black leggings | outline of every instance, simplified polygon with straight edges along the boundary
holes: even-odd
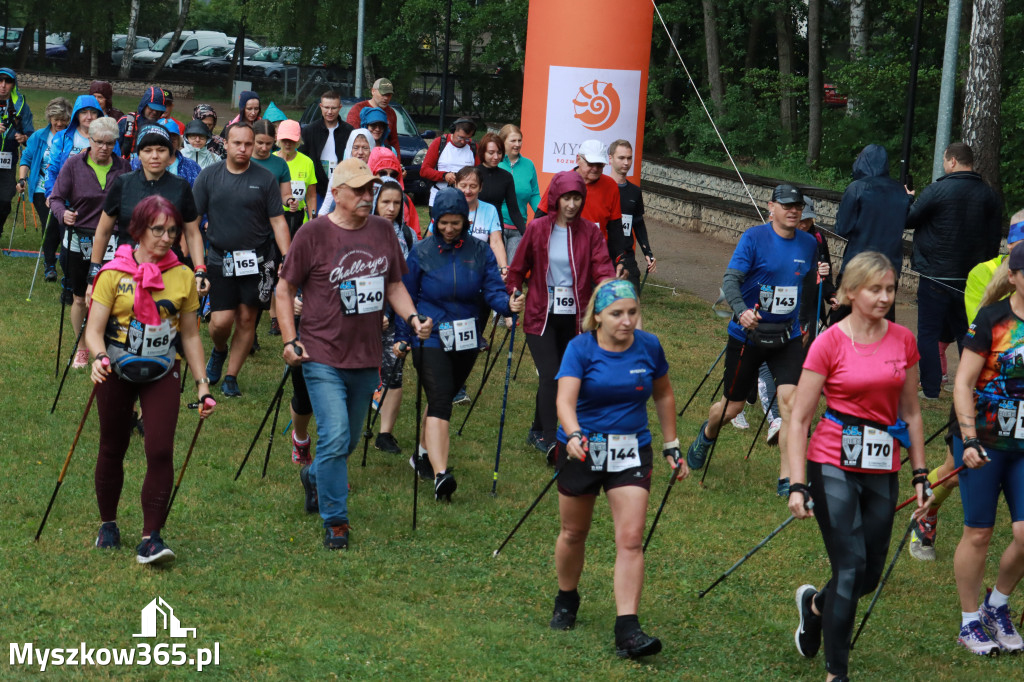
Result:
[[[557,426],[557,410],[556,406],[557,388],[556,376],[568,343],[576,336],[576,314],[548,314],[546,329],[542,335],[526,334],[526,340],[539,375],[535,407],[534,430],[539,426],[546,443],[550,444],[555,442]]]
[[[452,400],[457,392],[465,383],[472,371],[476,359],[479,353],[477,349],[447,352],[439,348],[427,348],[412,350],[415,365],[418,372],[428,404],[426,416],[450,421],[452,411]]]
[[[881,474],[844,471],[836,466],[807,462],[808,479],[815,505],[814,514],[821,531],[832,569],[832,576],[816,598],[816,604],[823,617],[823,638],[827,671],[840,677],[847,674],[850,643],[859,598],[873,591],[880,580],[888,551],[898,490],[897,473]]]
[[[43,258],[45,266],[56,266],[56,252],[62,236],[62,230],[55,217],[51,215],[45,202],[46,196],[42,193],[36,193],[33,198],[33,205],[39,218],[39,224],[47,230],[43,239]],[[50,222],[48,227],[45,223],[49,217]]]

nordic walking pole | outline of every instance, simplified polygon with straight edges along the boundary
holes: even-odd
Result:
[[[812,340],[816,340],[818,334],[820,315],[822,306],[823,292],[823,284],[824,280],[820,274],[818,276],[818,285],[817,304],[815,314],[813,321],[814,334],[813,335]]]
[[[712,444],[706,461],[704,465],[704,470],[699,484],[703,489],[706,475],[710,467],[710,463],[712,459],[717,443],[718,438],[721,436],[721,430],[723,427],[729,401],[723,391],[723,397],[724,403],[718,427],[718,434]]]
[[[766,422],[768,415],[775,404],[777,397],[777,391],[773,396],[772,400],[769,404],[768,409],[764,411],[763,417],[756,432],[744,460],[749,460],[751,454],[756,444]],[[759,397],[757,401],[761,401]]]
[[[496,558],[500,552],[512,538],[528,517],[553,485],[561,470],[556,470],[540,494],[529,507],[512,530],[498,548],[493,552],[492,557]]]
[[[46,223],[43,229],[43,235],[38,252],[32,280],[29,293],[26,301],[30,302],[38,272],[39,265],[42,258],[46,235],[46,229],[49,227],[51,212],[48,215]]]
[[[724,346],[722,351],[708,370],[678,415],[680,417],[683,415],[717,365],[721,360],[725,353],[726,349]]]
[[[485,369],[488,366],[493,348],[493,344],[494,338],[498,325],[499,318],[496,316],[493,323],[491,333],[488,340],[484,364]],[[484,327],[486,330],[486,323]]]
[[[9,241],[8,251],[12,251],[13,241],[13,236],[16,231],[18,215],[18,211],[24,200],[24,192],[18,194],[18,199],[15,206],[14,213],[14,222]]]
[[[647,280],[650,273],[649,269],[645,271],[645,272],[641,282],[640,281],[639,289],[637,293],[638,297],[641,295]]]
[[[953,424],[955,417],[948,421],[934,433],[925,440],[924,445],[926,447],[937,438]],[[909,459],[909,453],[901,461],[901,465],[906,464]]]
[[[664,509],[673,487],[678,479],[675,469],[674,471],[673,469],[670,480],[658,510],[643,546],[642,551],[645,552]]]
[[[56,485],[44,514],[40,525],[35,537],[35,541],[38,541],[44,528],[50,512],[52,508],[69,466],[74,451],[77,444],[91,407],[93,403],[98,384],[94,384],[92,391],[91,391],[83,414],[77,429],[67,456],[59,475]],[[104,368],[109,368],[109,360],[105,357],[102,362]]]
[[[524,342],[522,345],[520,355],[517,362],[515,370],[513,374],[513,381],[517,381],[519,368],[526,350],[527,344]]]
[[[284,372],[270,404],[269,404],[261,424],[256,433],[234,478],[237,481],[243,470],[270,416],[272,410],[279,405],[284,388],[284,384],[292,370],[291,366],[286,365]],[[296,350],[296,354],[301,357],[301,346],[293,346]]]
[[[284,386],[279,386],[276,398],[277,405],[275,409],[270,431],[269,431],[264,464],[262,470],[261,479],[266,477],[267,470],[274,440],[276,433],[276,428],[283,398]]]
[[[58,402],[76,351],[86,328],[87,318],[83,320],[83,321],[75,342],[72,352],[67,361],[64,372],[53,403],[51,407],[50,414],[53,414]]]
[[[56,378],[59,374],[64,322],[66,305],[64,301],[64,297],[62,294],[61,299],[61,311],[59,319],[58,338],[58,342],[55,359],[55,367],[54,378]],[[77,344],[75,350],[77,353]]]
[[[180,392],[182,394],[184,393],[187,375],[189,366],[186,359],[182,372]]]
[[[898,559],[904,548],[908,539],[916,524],[916,520],[912,519],[886,571],[876,589],[872,599],[850,644],[850,649],[852,650],[875,606],[879,598],[880,594],[892,572]]]
[[[510,379],[516,326],[518,321],[518,315],[513,314],[510,338],[507,354],[506,372],[500,421],[492,483],[491,497],[496,496],[496,489],[499,469],[501,448],[502,444],[506,413],[509,384]],[[516,291],[513,295],[514,299],[522,295],[520,292]]]
[[[418,488],[419,474],[418,467],[420,452],[422,404],[422,384],[421,380],[423,339],[418,339],[418,343],[414,346],[413,351],[416,355],[415,363],[417,371],[416,392],[415,439],[413,459],[414,464],[413,471],[414,475],[412,529],[416,531],[417,521],[418,497]],[[416,315],[421,324],[425,322],[427,318],[422,315]]]
[[[943,484],[955,476],[956,476],[966,468],[966,465],[962,465],[945,476],[938,480],[934,486],[929,486],[930,490]],[[899,511],[913,502],[916,501],[917,497],[916,492],[906,500],[895,507],[894,512],[898,512]]]
[[[364,448],[361,466],[365,468],[367,459],[368,444],[373,434],[373,426],[387,396],[390,387],[398,368],[403,361],[401,358],[396,358],[391,370],[388,375],[376,411],[372,407],[372,403],[367,415],[366,425],[364,431]],[[404,353],[408,347],[407,343],[403,341],[400,344],[400,350]]]
[[[506,333],[498,347],[494,360],[485,370],[479,387],[475,395],[464,419],[457,433],[460,437],[464,428],[469,418],[473,412],[484,387],[499,357],[502,349],[509,338],[510,330],[506,329]]]
[[[164,525],[166,525],[166,521],[169,515],[182,481],[186,469],[188,465],[198,438],[202,427],[206,420],[204,417],[200,416],[199,421],[196,428],[184,461],[181,468],[174,488],[165,513]],[[207,394],[203,399],[209,398],[216,405],[211,395]],[[201,407],[197,403],[196,408]]]
[[[699,592],[698,597],[702,598],[722,582],[754,554],[758,551],[787,526],[797,518],[793,514],[775,529],[717,579],[707,588]],[[804,508],[813,509],[813,501],[807,501]]]

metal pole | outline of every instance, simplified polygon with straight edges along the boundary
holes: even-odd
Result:
[[[439,135],[443,135],[446,127],[446,113],[448,93],[448,78],[451,42],[451,28],[452,0],[448,0],[447,5],[445,29],[445,44],[443,60],[443,71],[441,81],[441,94],[439,104],[440,113],[439,116]]]
[[[913,130],[913,122],[916,99],[916,95],[920,46],[920,38],[923,19],[924,0],[918,0],[916,14],[911,55],[910,72],[905,112],[904,133],[900,167],[900,183],[907,186],[909,182],[909,168]]]
[[[961,14],[961,0],[949,0],[942,76],[936,132],[932,174],[933,183],[944,174],[943,165],[944,152],[950,141],[954,102]]]
[[[359,0],[358,4],[357,25],[357,39],[356,54],[355,77],[355,97],[362,97],[363,89],[364,33],[365,11],[365,0]]]

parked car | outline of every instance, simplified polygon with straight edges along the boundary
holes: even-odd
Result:
[[[192,68],[211,73],[227,74],[234,59],[233,41],[231,50],[230,48],[225,54],[215,57],[209,58],[199,63]],[[249,61],[252,56],[262,48],[251,48],[247,43],[244,49],[244,55],[246,67],[248,67]]]
[[[171,52],[170,59],[196,54],[199,50],[212,45],[231,46],[226,35],[222,32],[208,31],[183,31]],[[137,64],[153,64],[159,60],[173,36],[173,31],[165,34],[150,49],[135,53],[132,60]]]
[[[427,151],[428,145],[427,141],[437,136],[436,131],[430,130],[420,133],[414,121],[401,104],[393,101],[389,104],[396,111],[401,162],[406,174],[404,181],[405,190],[412,195],[417,203],[424,205],[429,195],[430,183],[420,177],[419,170]],[[320,120],[322,116],[318,98],[309,102],[299,122],[303,125]],[[340,119],[345,120],[353,105],[364,100],[365,98],[346,97],[341,99]]]
[[[111,59],[113,64],[119,64],[121,63],[127,39],[127,34],[115,34],[112,36]],[[134,47],[132,52],[133,56],[143,51],[152,49],[153,45],[153,41],[146,36],[136,35]]]
[[[826,83],[824,86],[824,98],[823,102],[826,107],[831,108],[845,108],[848,104],[848,97],[838,93],[835,86]]]
[[[233,53],[232,48],[226,45],[212,45],[201,49],[193,55],[186,55],[168,59],[167,67],[178,70],[192,70],[201,69],[203,63],[211,59],[229,56]]]

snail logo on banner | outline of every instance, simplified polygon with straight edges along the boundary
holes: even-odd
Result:
[[[578,147],[586,139],[600,139],[605,145],[617,139],[624,139],[636,146],[637,125],[642,73],[638,70],[597,69],[578,67],[550,66],[549,71],[543,166],[543,173],[554,173],[575,168]]]

